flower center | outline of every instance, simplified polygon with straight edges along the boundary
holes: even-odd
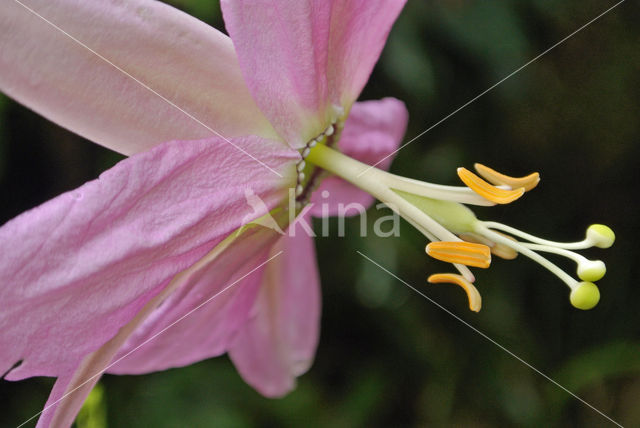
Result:
[[[475,277],[468,267],[489,268],[492,254],[505,259],[513,259],[519,254],[523,254],[547,269],[563,281],[570,288],[570,303],[578,309],[591,309],[598,303],[600,295],[597,286],[593,282],[602,278],[606,271],[605,264],[599,260],[590,260],[572,250],[595,247],[608,248],[614,243],[615,235],[611,229],[603,225],[591,225],[584,240],[571,243],[562,243],[542,239],[506,225],[495,222],[479,220],[471,210],[463,204],[487,206],[511,203],[536,186],[540,180],[538,172],[518,178],[505,175],[483,165],[475,164],[477,175],[465,168],[458,168],[458,176],[466,186],[444,186],[401,177],[364,164],[328,147],[325,143],[332,142],[333,128],[329,133],[302,150],[305,161],[341,177],[377,198],[419,230],[431,243],[426,246],[427,254],[437,259],[452,263],[460,274],[440,274],[429,276],[428,281],[432,283],[447,282],[457,284],[466,291],[471,310],[479,312],[481,305],[480,294],[473,284]],[[542,256],[541,252],[562,256],[576,262],[579,281]],[[300,195],[305,194],[305,189],[301,184]]]
[[[320,134],[309,141],[301,151],[302,159],[296,164],[297,178],[295,189],[296,205],[296,210],[300,210],[305,205],[310,202],[311,195],[320,183],[323,175],[327,173],[322,169],[318,168],[314,165],[306,162],[306,158],[310,154],[311,150],[319,144],[329,147],[334,147],[339,139],[345,122],[335,120]]]

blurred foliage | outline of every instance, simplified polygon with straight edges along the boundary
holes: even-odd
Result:
[[[348,220],[347,238],[318,238],[317,245],[324,297],[322,336],[314,367],[300,379],[297,390],[281,400],[264,399],[243,383],[226,357],[146,376],[103,377],[101,397],[93,399],[84,417],[97,412],[96,426],[83,419],[81,427],[98,426],[103,411],[110,427],[299,426],[605,426],[607,420],[450,315],[357,255],[361,251],[506,348],[625,426],[640,426],[640,331],[637,312],[640,208],[637,198],[639,180],[640,42],[638,2],[627,2],[511,77],[400,151],[391,169],[403,175],[446,184],[456,184],[455,167],[479,161],[516,175],[540,169],[543,180],[538,189],[514,205],[478,210],[479,215],[560,240],[578,240],[592,221],[611,225],[619,237],[612,250],[587,252],[606,261],[610,271],[600,283],[602,299],[597,309],[585,313],[571,308],[564,284],[523,257],[511,262],[497,260],[490,270],[476,273],[485,306],[478,315],[468,312],[463,294],[455,287],[426,285],[426,276],[444,266],[424,256],[424,239],[404,223],[400,238],[360,237],[358,219]],[[405,100],[411,116],[407,142],[605,10],[612,2],[580,1],[409,1],[361,98],[368,99],[392,96]],[[121,157],[89,143],[0,96],[0,192],[2,221],[97,176]],[[52,383],[51,379],[32,379],[16,383],[0,382],[0,426],[15,426],[41,409]],[[224,28],[218,3],[205,0],[172,0],[174,5],[218,28]],[[382,214],[371,208],[370,218]]]
[[[77,428],[107,428],[106,410],[104,392],[104,387],[99,382],[91,391],[87,397],[76,419]]]

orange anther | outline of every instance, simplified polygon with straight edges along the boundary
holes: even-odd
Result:
[[[506,204],[512,202],[522,196],[525,191],[524,187],[510,190],[502,189],[492,185],[465,168],[458,168],[457,173],[461,180],[476,193],[488,200],[500,204]]]
[[[427,245],[426,250],[428,255],[439,260],[452,263],[457,263],[480,268],[488,268],[491,262],[491,255],[490,248],[486,245],[475,243],[460,241],[451,242],[447,241],[441,241],[437,242],[433,242]]]
[[[428,282],[433,283],[450,283],[457,284],[465,290],[468,298],[470,311],[471,310],[475,312],[480,312],[482,302],[481,295],[473,284],[465,279],[462,275],[446,273],[448,274],[435,274],[428,277]]]
[[[512,177],[498,172],[482,164],[476,163],[474,167],[480,176],[494,185],[506,185],[514,189],[522,187],[525,191],[529,191],[536,187],[540,180],[539,172],[535,172],[523,177]]]

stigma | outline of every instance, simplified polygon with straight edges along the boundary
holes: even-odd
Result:
[[[490,266],[493,256],[509,260],[514,259],[520,254],[534,261],[560,279],[569,289],[569,301],[574,307],[584,310],[592,309],[599,302],[600,292],[594,282],[599,280],[607,273],[604,261],[588,259],[576,251],[593,247],[608,248],[615,242],[615,235],[609,227],[601,224],[594,224],[588,227],[584,239],[576,242],[559,242],[543,239],[502,223],[480,220],[467,205],[488,206],[512,203],[537,186],[541,176],[536,172],[523,177],[510,177],[481,164],[474,164],[475,173],[465,168],[458,168],[457,173],[464,186],[448,186],[429,183],[398,176],[359,162],[323,144],[316,144],[306,153],[306,161],[340,177],[359,187],[381,201],[421,232],[429,243],[425,247],[426,255],[451,264],[459,273],[442,273],[429,276],[428,283],[449,283],[457,285],[465,291],[471,310],[476,312],[481,309],[482,299],[474,284],[475,278],[469,267],[486,269]],[[547,254],[567,258],[576,264],[575,278],[541,254]]]

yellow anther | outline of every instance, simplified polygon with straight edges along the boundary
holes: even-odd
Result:
[[[430,256],[439,260],[452,263],[457,263],[480,268],[489,268],[491,261],[491,253],[488,246],[481,244],[461,241],[457,242],[441,241],[429,243],[426,248],[426,253]]]
[[[525,191],[529,191],[536,187],[540,180],[539,173],[535,172],[523,177],[511,177],[498,172],[482,164],[476,163],[474,167],[480,176],[494,185],[506,185],[514,189],[522,187]]]
[[[468,298],[470,311],[471,310],[475,312],[480,312],[482,302],[481,295],[473,284],[465,279],[462,275],[454,274],[435,274],[428,277],[428,283],[450,283],[457,284],[465,290]]]
[[[476,193],[488,200],[500,204],[508,204],[521,197],[525,191],[524,187],[510,190],[502,189],[492,185],[465,168],[460,167],[457,171],[458,175],[463,182]]]

